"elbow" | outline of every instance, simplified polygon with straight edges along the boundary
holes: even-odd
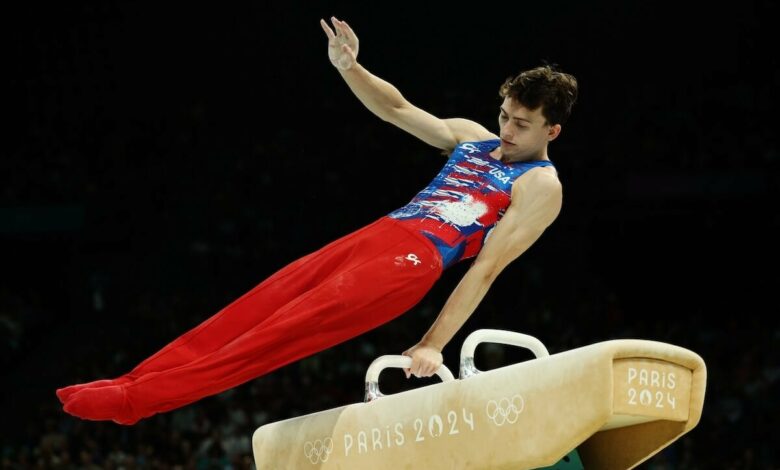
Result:
[[[381,112],[376,113],[380,118],[383,121],[390,124],[396,125],[397,121],[397,118],[392,109],[388,109],[390,110],[385,110]]]
[[[383,109],[382,115],[380,117],[385,121],[392,124],[396,125],[402,121],[402,117],[405,107],[403,101],[399,102],[389,102],[384,104]]]
[[[496,263],[483,260],[473,262],[470,271],[481,281],[489,285],[494,281],[500,272],[500,270]]]

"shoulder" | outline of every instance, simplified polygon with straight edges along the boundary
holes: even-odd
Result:
[[[511,193],[511,205],[522,211],[529,211],[534,213],[543,214],[541,226],[548,226],[561,210],[563,196],[562,185],[553,167],[537,167],[529,171],[513,182]]]
[[[474,121],[463,118],[451,118],[443,120],[448,127],[450,129],[458,144],[466,142],[472,142],[499,139],[499,137],[489,131],[482,125]]]
[[[562,192],[562,186],[555,168],[551,166],[541,166],[529,170],[513,182],[512,189],[513,194],[517,190],[522,190],[526,193],[530,191],[536,192],[537,191],[548,193],[558,193]]]
[[[500,137],[491,138],[488,136],[480,136],[488,138],[475,138],[463,140],[459,140],[452,149],[441,153],[452,156],[455,151],[459,149],[467,154],[471,154],[475,150],[483,152],[488,152],[494,150],[500,143]]]

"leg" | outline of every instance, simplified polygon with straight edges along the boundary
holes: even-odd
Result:
[[[377,221],[341,238],[310,254],[286,266],[208,319],[175,340],[142,362],[131,371],[116,379],[110,380],[103,380],[61,388],[55,391],[63,404],[75,393],[85,388],[99,387],[129,383],[146,373],[163,371],[177,367],[217,350],[256,325],[260,324],[270,315],[286,304],[314,287],[333,272],[349,255],[348,250],[352,239],[363,236],[367,231],[376,230]]]
[[[89,419],[112,419],[123,424],[132,424],[141,418],[182,406],[233,387],[304,357],[340,343],[393,319],[419,302],[441,274],[441,259],[415,237],[401,228],[399,233],[376,237],[367,243],[376,247],[357,247],[365,250],[361,256],[353,256],[348,266],[331,276],[320,285],[283,306],[262,322],[219,349],[179,367],[145,374],[130,384],[83,390],[72,397],[64,409],[68,412]],[[387,246],[388,238],[396,238]],[[404,258],[414,253],[413,259]]]

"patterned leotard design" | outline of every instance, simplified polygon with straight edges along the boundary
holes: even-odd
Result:
[[[510,202],[512,182],[531,168],[554,165],[548,160],[504,163],[490,156],[490,152],[500,145],[500,139],[491,140],[461,143],[451,153],[447,162],[429,185],[421,191],[406,205],[387,215],[400,221],[406,226],[422,233],[434,243],[441,254],[444,268],[451,266],[459,261],[476,256],[483,246],[491,231],[504,214]]]

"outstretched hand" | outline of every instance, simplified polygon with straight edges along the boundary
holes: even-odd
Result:
[[[436,373],[443,363],[443,355],[439,349],[424,343],[417,344],[401,354],[412,358],[412,367],[404,370],[408,379],[412,375],[419,377],[429,377]]]
[[[347,23],[331,17],[331,20],[335,29],[335,33],[324,20],[320,19],[320,23],[328,38],[328,53],[331,63],[337,68],[341,70],[349,70],[356,62],[358,52],[359,44],[358,38]]]

